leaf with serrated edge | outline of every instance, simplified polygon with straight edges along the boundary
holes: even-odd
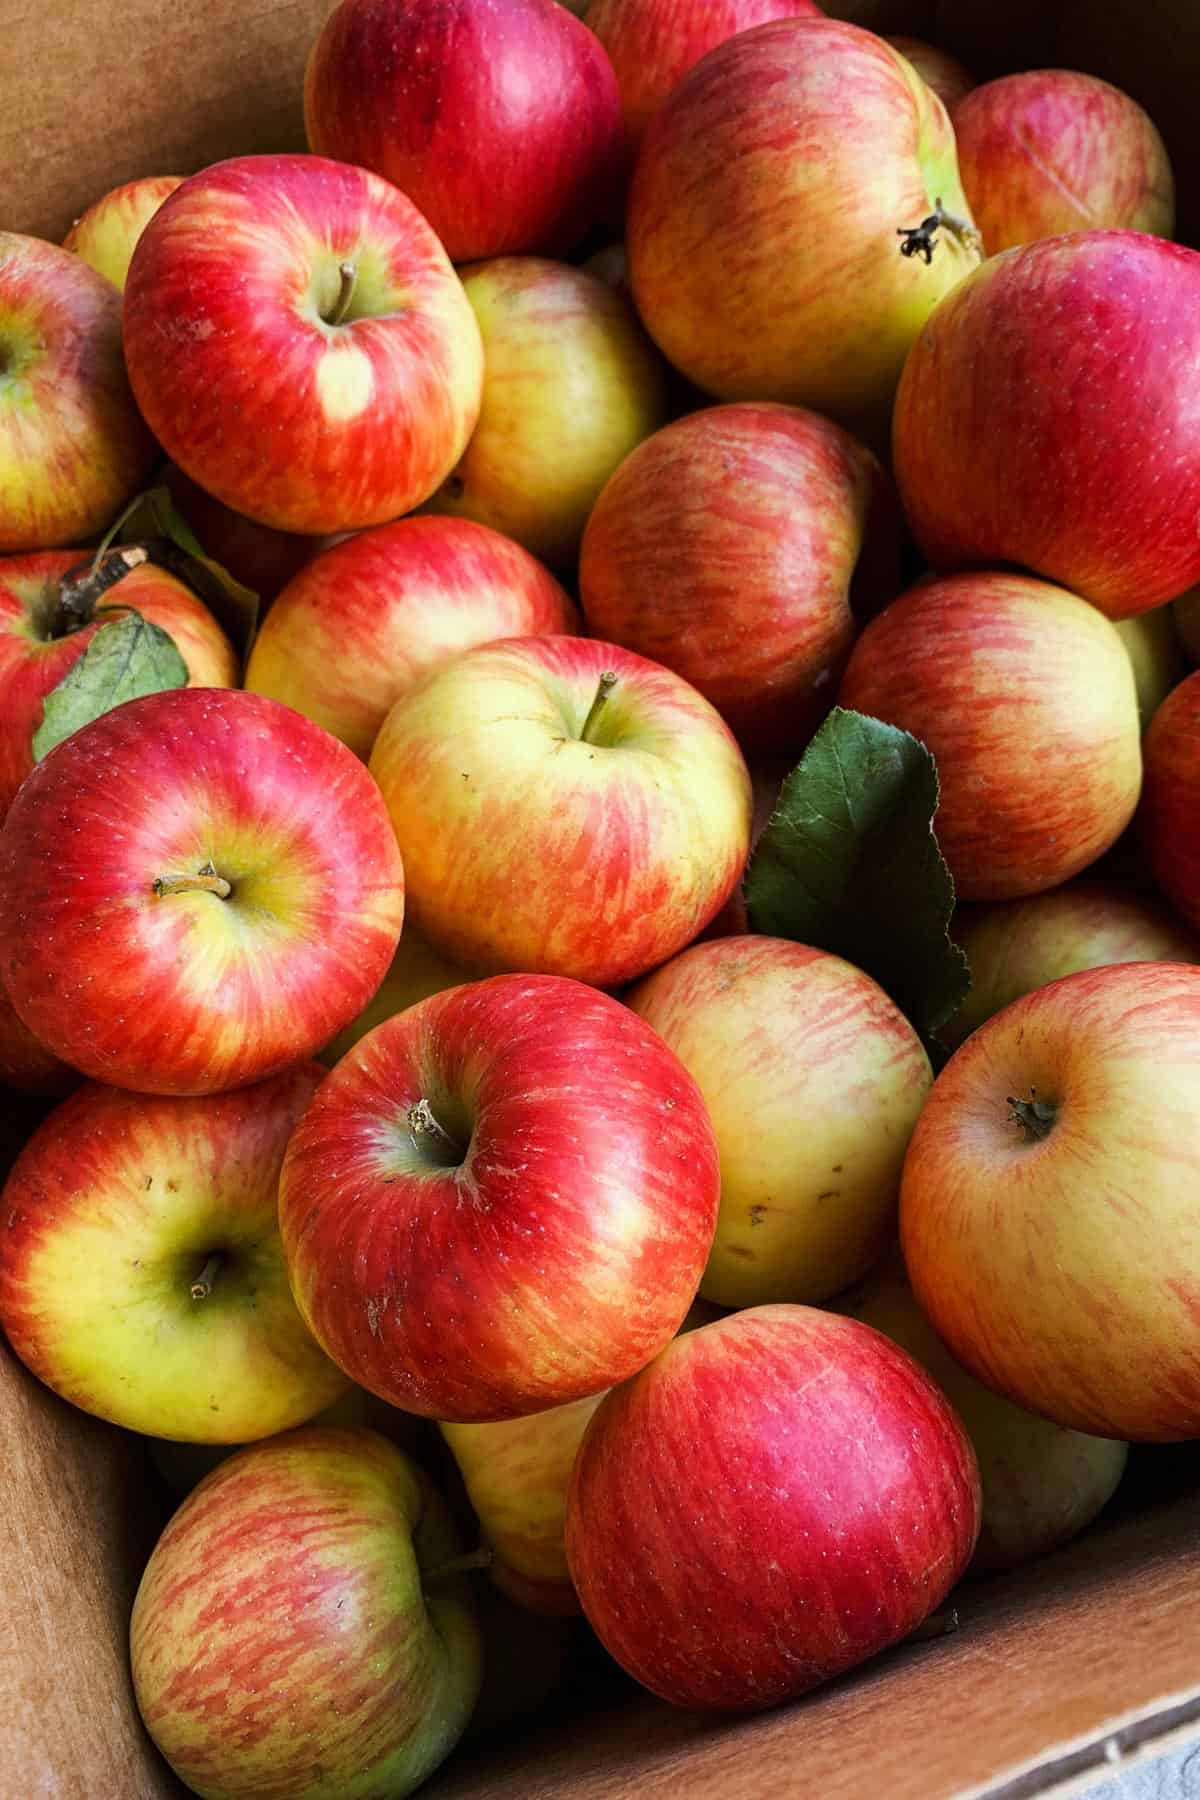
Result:
[[[953,880],[937,845],[933,825],[938,799],[937,769],[932,753],[916,737],[884,722],[839,707],[830,714],[783,785],[779,802],[751,860],[743,888],[752,930],[797,941],[841,955],[874,976],[924,1037],[933,1038],[959,1007],[971,983],[966,956],[947,934],[954,906]]]
[[[136,612],[126,612],[102,625],[91,638],[84,651],[44,701],[42,721],[32,736],[32,752],[37,762],[77,730],[122,703],[148,694],[187,685],[188,671],[183,658],[168,633]]]

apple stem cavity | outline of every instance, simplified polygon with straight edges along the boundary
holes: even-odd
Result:
[[[931,264],[938,241],[936,235],[939,228],[948,231],[969,249],[981,250],[982,241],[980,233],[968,220],[946,211],[940,198],[935,201],[934,212],[924,218],[918,226],[910,228],[898,228],[897,234],[902,240],[899,247],[901,255],[907,258],[919,255],[927,266]]]
[[[61,579],[55,608],[47,633],[49,640],[59,640],[83,628],[92,621],[100,599],[129,573],[149,560],[149,551],[142,544],[119,547],[68,571]]]
[[[600,674],[597,690],[583,724],[580,734],[580,741],[586,743],[595,741],[592,735],[618,678],[614,671],[605,671]]]
[[[203,1301],[211,1295],[216,1278],[225,1260],[223,1252],[217,1251],[209,1255],[198,1277],[190,1285],[189,1292],[192,1301]]]
[[[482,1545],[478,1549],[461,1555],[436,1566],[433,1570],[424,1575],[422,1585],[427,1590],[445,1580],[466,1572],[489,1567],[494,1559],[490,1546]]]
[[[335,327],[344,323],[352,303],[357,279],[357,267],[353,261],[346,260],[339,263],[340,288],[333,310],[326,322]]]
[[[159,898],[182,893],[199,892],[210,893],[223,900],[229,897],[232,892],[232,884],[218,874],[212,862],[208,860],[196,873],[181,873],[156,877],[152,885],[153,893]]]
[[[1027,1143],[1039,1142],[1048,1137],[1056,1121],[1058,1108],[1056,1103],[1037,1099],[1036,1088],[1031,1087],[1028,1100],[1008,1095],[1006,1103],[1010,1110],[1010,1119],[1022,1128]]]

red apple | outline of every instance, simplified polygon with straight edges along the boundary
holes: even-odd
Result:
[[[905,60],[873,33],[826,19],[790,18],[762,24],[723,43],[698,62],[651,120],[634,174],[625,226],[632,287],[643,321],[666,355],[692,382],[719,398],[788,401],[828,414],[873,440],[883,435],[905,354],[935,305],[980,259],[958,176],[953,134],[944,108]],[[959,222],[907,236],[934,217],[938,204]]]
[[[251,1447],[226,1460],[191,1493],[171,1519],[149,1559],[134,1602],[130,1631],[133,1682],[139,1709],[151,1738],[189,1790],[212,1796],[299,1796],[312,1800],[368,1800],[409,1794],[442,1762],[466,1726],[479,1691],[482,1656],[469,1588],[454,1568],[460,1544],[441,1497],[420,1469],[373,1431],[309,1427]]]
[[[579,622],[575,607],[556,579],[518,544],[485,526],[466,520],[421,516],[360,533],[314,557],[279,596],[256,638],[246,673],[246,688],[281,700],[316,721],[366,760],[389,708],[422,674],[464,649],[500,638],[575,631]]]
[[[451,1422],[513,1418],[596,1393],[640,1369],[675,1333],[695,1294],[713,1236],[718,1196],[717,1152],[704,1103],[692,1078],[654,1032],[610,996],[557,977],[503,976],[436,994],[378,1027],[343,1057],[291,1139],[279,1186],[280,1222],[293,1292],[318,1341],[354,1381],[404,1409]]]
[[[515,252],[566,253],[577,244],[614,195],[620,156],[620,101],[612,65],[593,33],[554,0],[340,0],[310,53],[303,92],[308,145],[319,153],[373,170],[407,194],[426,216],[456,263]]]
[[[1119,1439],[1163,1441],[1200,1436],[1200,1193],[1194,1123],[1200,1104],[1200,969],[1188,964],[1134,963],[1083,971],[1028,994],[988,1020],[957,1051],[934,1083],[910,1145],[902,1182],[900,1215],[903,1252],[917,1299],[951,1352],[984,1384],[1067,1427]]]
[[[465,271],[464,284],[482,331],[486,366],[479,422],[462,459],[429,502],[429,511],[474,519],[498,529],[556,568],[573,566],[587,518],[605,482],[626,455],[670,416],[667,371],[645,334],[624,291],[580,269],[541,258],[506,256]]]
[[[833,422],[799,408],[751,403],[702,409],[665,427],[629,454],[604,487],[586,526],[580,557],[580,596],[590,632],[671,667],[713,702],[749,753],[794,760],[830,706],[857,628],[851,602],[859,597],[871,611],[894,596],[900,585],[899,517],[891,487],[875,457]]]
[[[956,106],[976,85],[975,79],[958,59],[943,48],[914,37],[888,34],[887,40],[892,48],[900,52],[915,69],[925,83],[939,98],[953,119]]]
[[[932,1078],[928,1057],[913,1028],[874,980],[841,957],[769,936],[743,936],[691,946],[625,994],[625,1002],[658,1033],[696,1080],[712,1119],[720,1157],[721,1203],[716,1233],[701,1286],[703,1297],[724,1307],[743,1307],[778,1301],[822,1302],[860,1278],[878,1259],[893,1231],[903,1155]]]
[[[169,491],[174,504],[207,554],[223,566],[236,579],[259,595],[264,608],[322,546],[321,540],[264,526],[223,504],[194,483],[177,465],[168,463],[159,477]]]
[[[34,762],[31,739],[43,720],[43,701],[77,661],[107,618],[119,616],[113,608],[132,609],[168,633],[187,665],[191,687],[236,687],[240,675],[238,657],[218,622],[189,588],[166,570],[147,562],[135,567],[99,597],[64,579],[74,570],[86,574],[90,558],[77,552],[59,551],[0,558],[0,821]]]
[[[1155,881],[1192,929],[1200,930],[1200,831],[1196,810],[1200,802],[1200,671],[1194,671],[1169,694],[1156,713],[1145,738],[1145,788],[1138,821],[1140,836]]]
[[[113,284],[67,250],[31,237],[0,231],[0,552],[46,549],[69,544],[100,531],[148,477],[158,452],[130,394],[121,345],[122,301]]]
[[[939,1034],[940,1041],[952,1049],[989,1018],[1016,999],[1066,975],[1094,967],[1133,962],[1200,962],[1200,943],[1152,896],[1129,892],[1097,880],[1081,880],[1026,899],[985,906],[960,908],[954,918],[953,936],[966,953],[971,969],[971,988],[961,1008]]]
[[[108,191],[96,201],[75,221],[63,242],[63,247],[75,254],[123,291],[134,248],[145,226],[171,192],[180,185],[183,178],[178,176],[139,177]]]
[[[153,1093],[203,1094],[265,1077],[319,1048],[363,1007],[384,976],[398,939],[403,912],[403,871],[379,791],[350,751],[310,722],[279,703],[238,691],[184,688],[130,701],[75,732],[45,757],[19,790],[0,835],[0,974],[24,1023],[55,1053],[95,1078]]]
[[[954,125],[962,183],[989,255],[1032,240],[1090,228],[1107,227],[1146,232],[1168,239],[1174,231],[1174,182],[1166,148],[1152,120],[1133,99],[1109,83],[1075,70],[1026,70],[979,86],[954,109]]]
[[[585,15],[586,24],[607,50],[617,77],[628,154],[635,155],[652,115],[690,69],[705,53],[734,35],[772,19],[796,16],[825,17],[824,11],[812,0],[711,0],[702,7],[680,4],[680,0],[593,0]]]
[[[66,1095],[82,1078],[79,1073],[49,1051],[24,1024],[12,1005],[2,981],[0,981],[0,1085],[24,1093],[52,1097]]]
[[[1200,579],[1196,497],[1200,482],[1200,254],[1139,232],[1087,231],[1038,241],[987,262],[939,307],[912,348],[896,399],[893,463],[908,520],[929,563],[942,571],[989,562],[1017,563],[1084,596],[1115,620],[1157,606]]]
[[[941,1392],[905,1353],[870,1327],[805,1307],[778,1305],[737,1313],[681,1338],[600,1406],[580,1448],[568,1501],[567,1555],[583,1610],[607,1649],[627,1671],[661,1697],[685,1708],[751,1711],[793,1698],[903,1639],[943,1601],[971,1557],[980,1523],[980,1478],[969,1440]]]
[[[303,1062],[268,1081],[228,1094],[186,1099],[138,1095],[88,1082],[47,1117],[20,1155],[2,1190],[6,1230],[0,1240],[0,1324],[15,1353],[49,1387],[84,1410],[136,1431],[193,1442],[240,1443],[303,1423],[344,1391],[347,1379],[310,1339],[289,1290],[278,1233],[276,1193],[285,1144],[326,1071]]]
[[[1095,860],[1117,839],[1135,811],[1141,780],[1140,732],[1133,672],[1116,630],[1099,612],[1071,593],[1021,574],[979,573],[920,583],[871,622],[854,648],[838,696],[840,705],[898,725],[924,742],[936,757],[941,788],[934,829],[962,900],[1004,900],[1031,894],[1061,884]]]
[[[124,301],[124,349],[137,402],[170,457],[202,487],[228,506],[274,528],[320,535],[383,522],[421,503],[456,462],[476,422],[482,378],[482,351],[473,314],[441,244],[411,201],[368,171],[316,156],[232,157],[188,178],[166,201],[142,235],[131,263]]]
[[[470,650],[430,673],[392,708],[376,740],[369,767],[384,795],[403,857],[413,920],[437,950],[452,960],[486,971],[537,970],[613,987],[644,974],[691,941],[725,905],[742,873],[749,847],[751,792],[748,771],[731,733],[714,709],[679,676],[622,648],[588,638],[546,637],[507,640]]]

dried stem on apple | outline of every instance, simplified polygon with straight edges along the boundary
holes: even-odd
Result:
[[[338,326],[344,322],[352,302],[357,278],[357,266],[351,261],[347,260],[339,264],[340,287],[333,311],[327,322],[332,326]]]
[[[477,1549],[459,1556],[439,1565],[423,1576],[422,1586],[427,1589],[447,1578],[476,1569],[482,1569],[490,1566],[493,1556],[490,1547],[482,1545]]]
[[[898,228],[897,235],[901,238],[900,253],[904,257],[921,256],[926,265],[931,264],[937,244],[936,232],[941,228],[951,233],[967,248],[982,252],[982,238],[977,228],[966,219],[946,211],[940,198],[935,201],[935,211],[923,219],[918,226],[911,228]]]
[[[211,1295],[216,1277],[225,1260],[223,1252],[217,1251],[209,1255],[198,1277],[191,1283],[189,1291],[191,1299],[195,1301],[202,1301]]]
[[[232,884],[218,874],[212,862],[208,861],[195,873],[181,873],[156,877],[152,885],[152,890],[157,897],[192,892],[203,892],[210,893],[221,899],[227,899],[232,892]]]
[[[1027,1142],[1038,1142],[1048,1137],[1055,1124],[1058,1108],[1055,1102],[1038,1100],[1035,1088],[1031,1087],[1028,1101],[1008,1095],[1006,1102],[1010,1110],[1010,1119],[1022,1128]]]
[[[415,1135],[432,1135],[454,1148],[458,1149],[454,1140],[437,1119],[427,1099],[422,1098],[407,1110],[406,1119],[410,1131]]]
[[[91,559],[66,573],[60,581],[58,598],[48,634],[51,639],[59,639],[79,630],[92,621],[99,599],[133,570],[149,560],[149,553],[143,545],[129,545],[110,550],[98,562]]]
[[[580,742],[593,742],[591,734],[595,727],[611,693],[617,682],[617,674],[612,671],[603,671],[600,676],[597,689],[580,733]]]

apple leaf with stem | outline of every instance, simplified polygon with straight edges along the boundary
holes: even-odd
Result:
[[[120,612],[97,630],[78,659],[44,700],[42,721],[32,736],[32,750],[36,762],[77,730],[122,703],[155,692],[186,686],[188,679],[187,665],[168,633],[133,610]]]
[[[787,938],[843,956],[877,980],[928,1042],[957,1011],[971,984],[966,956],[947,934],[955,899],[953,881],[933,833],[939,793],[936,763],[931,751],[914,736],[887,723],[838,707],[827,718],[784,783],[776,808],[750,862],[743,886],[747,913],[753,931]]]
[[[100,551],[113,541],[122,545],[145,545],[151,559],[175,574],[203,600],[234,644],[244,664],[257,628],[260,601],[258,593],[236,580],[219,562],[209,557],[176,506],[168,488],[162,484],[135,497],[116,522]]]

